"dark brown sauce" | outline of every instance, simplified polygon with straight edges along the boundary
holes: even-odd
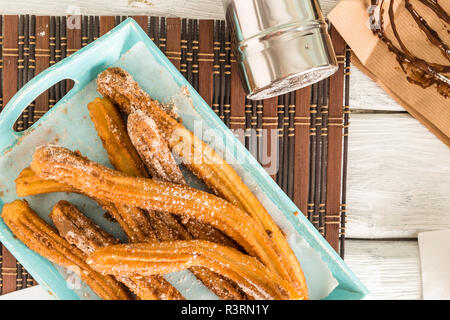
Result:
[[[412,16],[421,30],[425,33],[430,42],[439,48],[446,59],[450,61],[450,50],[447,44],[443,42],[443,41],[439,36],[436,31],[431,28],[428,24],[426,20],[416,11],[410,3],[409,0],[405,0],[405,6]]]
[[[420,2],[428,7],[435,12],[435,14],[445,22],[449,24],[450,24],[450,15],[438,4],[438,0],[419,0]]]
[[[384,10],[383,8],[384,0],[371,0],[372,5],[379,6],[379,22],[378,26],[374,22],[372,30],[376,36],[386,44],[389,50],[396,55],[396,58],[401,68],[406,75],[409,82],[425,88],[435,85],[438,92],[446,98],[450,97],[450,80],[447,74],[450,73],[450,65],[445,65],[429,62],[414,55],[404,44],[399,35],[395,21],[393,6],[394,0],[390,0],[388,11],[389,21],[393,31],[394,36],[398,43],[400,48],[394,45],[392,41],[386,36],[384,28],[383,17]],[[450,50],[447,44],[441,39],[437,33],[411,4],[409,0],[404,0],[406,9],[410,13],[417,25],[427,37],[429,41],[441,51],[445,58],[450,61]],[[446,23],[450,23],[450,19],[448,13],[439,5],[438,0],[418,0],[433,11],[442,20]]]

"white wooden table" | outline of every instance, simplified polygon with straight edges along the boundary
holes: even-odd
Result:
[[[346,254],[345,260],[370,290],[373,299],[421,299],[420,269],[417,234],[422,231],[450,228],[450,150],[407,113],[373,82],[354,67],[351,78],[351,107],[353,112],[351,116],[349,156],[348,211]],[[196,18],[223,19],[224,15],[221,0],[83,0],[79,1],[63,0],[54,1],[34,0],[0,0],[0,14],[23,14],[60,15],[80,13],[87,15],[122,15],[147,14]],[[321,0],[322,9],[327,15],[339,0]]]

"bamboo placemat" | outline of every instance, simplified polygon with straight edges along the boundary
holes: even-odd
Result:
[[[265,150],[277,155],[279,170],[272,177],[337,251],[344,256],[347,157],[349,114],[349,98],[350,52],[341,36],[331,27],[331,37],[339,61],[339,70],[335,75],[310,87],[277,97],[261,101],[247,100],[238,75],[238,66],[231,51],[230,33],[224,21],[138,16],[134,18],[226,124],[233,130],[244,145],[261,161]],[[62,17],[9,15],[0,17],[0,110],[22,86],[40,72],[93,41],[127,18],[110,16],[74,16]],[[19,131],[27,129],[73,87],[70,81],[62,81],[37,98],[22,114],[14,128]],[[0,258],[0,288],[2,294],[34,285],[34,280],[3,246]],[[262,146],[263,134],[276,131],[278,142]]]

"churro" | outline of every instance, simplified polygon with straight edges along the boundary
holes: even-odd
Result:
[[[149,95],[145,93],[127,72],[119,68],[109,68],[99,75],[97,81],[97,87],[99,92],[120,106],[123,111],[128,114],[137,109],[144,111],[154,120],[161,134],[168,143],[170,150],[176,154],[190,170],[206,183],[210,189],[252,216],[255,220],[270,236],[283,263],[288,270],[290,276],[302,292],[307,293],[306,281],[299,263],[282,232],[259,201],[248,188],[233,168],[222,159],[212,148],[195,136],[180,123],[175,120],[161,108],[157,102],[151,99]]]
[[[166,141],[162,138],[153,119],[137,108],[130,114],[127,121],[127,128],[130,139],[143,160],[153,179],[186,185],[186,181],[169,148]],[[212,226],[202,223],[194,219],[185,219],[180,221],[187,230],[195,239],[208,240],[217,243],[237,248],[236,243]],[[182,239],[187,240],[187,237],[179,237],[165,240],[178,240]]]
[[[89,255],[94,251],[99,248],[112,245],[119,244],[119,240],[113,237],[103,230],[90,219],[84,215],[73,205],[66,201],[60,200],[53,208],[50,217],[59,233],[66,240],[87,255]]]
[[[128,136],[126,127],[121,115],[114,105],[107,98],[97,98],[88,105],[88,110],[92,121],[107,153],[110,161],[114,168],[127,175],[141,177],[149,177],[148,173],[138,154]],[[157,241],[158,237],[158,230],[163,230],[166,232],[171,232],[168,228],[163,229],[165,223],[158,220],[159,216],[153,211],[145,212],[141,209],[126,205],[119,205],[109,202],[100,200],[102,207],[109,212],[116,221],[118,221],[122,228],[128,236],[130,242]],[[152,277],[135,281],[133,288],[135,292],[144,293],[152,292],[159,293],[161,299],[181,299],[182,295],[168,282],[164,279],[159,277]],[[150,297],[142,297],[141,298],[146,299]]]
[[[299,299],[298,294],[293,286],[288,282],[269,270],[257,259],[244,254],[236,250],[207,241],[194,240],[190,241],[180,241],[124,245],[116,245],[95,251],[90,257],[88,262],[92,267],[100,272],[113,275],[122,274],[139,274],[143,275],[162,274],[186,269],[195,266],[199,266],[213,270],[233,281],[246,293],[258,299]]]
[[[157,211],[153,211],[153,215],[148,217],[150,225],[154,227],[157,240],[168,241],[183,239],[187,240],[194,238],[205,240],[213,238],[215,243],[226,243],[231,241],[227,236],[225,240],[218,239],[216,231],[211,237],[203,232],[190,235],[183,232],[178,221],[173,222],[172,220],[163,222],[164,216],[159,217]],[[125,210],[117,211],[117,206],[97,200],[105,210],[109,212],[119,223],[131,242],[155,241],[154,235],[144,236],[148,229],[142,228],[142,224],[134,224],[137,220],[136,216],[133,217],[133,212],[140,209],[129,207],[130,215],[125,214]],[[227,299],[238,300],[248,298],[233,284],[207,269],[196,267],[190,268],[194,275],[199,279],[218,296],[222,299]],[[47,183],[54,185],[60,185],[66,188],[72,188],[52,180],[47,180],[37,177],[31,169],[35,180],[41,180],[41,184]],[[140,281],[134,285],[133,293],[139,290]],[[200,223],[197,219],[190,219],[189,224],[196,224]],[[26,187],[22,191],[24,196],[30,195]],[[203,229],[201,227],[191,229],[191,231]],[[33,195],[42,194],[39,192],[34,192]],[[142,240],[132,241],[134,239],[144,239]],[[236,247],[234,241],[232,246]],[[130,283],[126,285],[131,288]],[[207,239],[201,238],[207,236]],[[58,192],[57,188],[54,192]]]
[[[26,201],[17,200],[4,205],[1,216],[15,236],[31,249],[56,264],[74,271],[100,298],[110,300],[126,300],[130,299],[129,293],[113,277],[103,275],[92,269],[86,262],[87,256],[77,248],[71,245],[64,239],[55,232],[56,231],[44,221],[31,209]]]
[[[145,214],[140,209],[126,206],[117,207],[113,204],[97,200],[97,201],[119,224],[131,242],[143,241],[142,239],[156,240],[156,237],[153,229]],[[44,179],[40,178],[29,168],[25,168],[19,175],[15,181],[16,183],[16,192],[19,197],[24,197],[49,193],[62,192],[81,193],[81,192],[69,186],[50,179]]]
[[[131,141],[141,157],[150,173],[153,179],[182,184],[186,184],[183,174],[177,165],[169,149],[167,144],[160,135],[155,122],[141,110],[136,110],[130,114],[127,121],[127,130]]]
[[[119,112],[111,102],[107,99],[96,98],[94,101],[88,104],[88,109],[93,123],[111,162],[115,169],[127,175],[138,177],[150,177],[142,161],[132,143],[127,133],[127,129]],[[113,217],[118,221],[124,221],[121,225],[125,232],[130,228],[130,242],[154,241],[163,234],[169,233],[184,234],[188,232],[183,228],[178,228],[176,231],[171,228],[174,219],[170,214],[151,211],[145,212],[140,209],[127,206],[119,206],[102,202],[103,207],[110,212]]]
[[[96,129],[98,135],[101,140],[103,145],[107,152],[110,161],[114,168],[128,175],[147,177],[149,176],[137,152],[128,136],[126,127],[121,115],[114,105],[107,98],[97,98],[89,103],[88,106],[90,117]]]
[[[15,180],[16,190],[17,196],[24,197],[34,195],[50,193],[59,192],[74,192],[75,190],[70,186],[59,183],[53,180],[45,180],[35,175],[35,173],[29,168],[24,168],[19,175]]]
[[[117,221],[127,236],[130,242],[137,242],[146,240],[156,240],[156,235],[145,213],[140,209],[127,206],[119,206],[96,199],[99,204]],[[50,179],[43,179],[39,177],[29,168],[25,168],[15,180],[16,186],[16,192],[19,197],[24,197],[49,193],[58,192],[82,193],[79,191],[72,187]]]
[[[138,157],[134,156],[136,152],[133,146],[136,141],[131,142],[124,125],[122,118],[116,108],[106,99],[96,99],[88,105],[91,118],[101,139],[110,159],[116,169],[130,176],[148,177],[147,172],[141,172],[144,165]],[[149,223],[153,228],[153,233],[150,238],[142,237],[130,240],[133,242],[154,241],[158,239],[162,241],[182,239],[193,239],[189,231],[193,234],[200,235],[204,238],[210,236],[225,242],[224,238],[228,239],[220,232],[213,228],[205,227],[201,229],[202,224],[194,219],[186,219],[185,225],[194,230],[188,230],[170,213],[152,210],[148,210],[144,218],[141,209],[126,207],[134,212],[132,222],[136,222],[138,217],[142,220],[147,219],[148,223],[142,223],[135,233],[145,233],[149,231]],[[155,142],[159,143],[157,147],[152,149],[151,153],[144,153],[146,160],[150,154],[157,154],[155,163],[168,164],[161,169],[147,160],[148,168],[156,178],[173,179],[177,182],[184,182],[183,176],[173,159],[165,141],[160,138],[158,133],[153,130],[146,141],[151,147]],[[236,286],[220,276],[206,269],[194,268],[190,270],[209,288],[222,299],[242,299],[246,297]],[[127,216],[123,212],[123,206],[105,204],[105,208],[117,219],[126,220]],[[163,176],[161,172],[166,172],[171,169],[174,175]],[[139,150],[141,152],[146,150],[141,143]],[[129,228],[131,224],[125,223],[123,229]],[[208,230],[202,233],[201,230]],[[233,244],[229,239],[228,243]]]
[[[31,169],[42,178],[55,180],[70,185],[91,197],[114,203],[125,204],[142,208],[191,217],[214,226],[236,241],[250,254],[257,257],[270,269],[285,279],[290,279],[282,260],[273,247],[273,243],[263,228],[250,216],[229,202],[213,195],[187,186],[163,182],[156,182],[150,179],[130,177],[90,161],[67,149],[55,146],[44,146],[37,148],[31,164]]]
[[[53,222],[60,235],[87,255],[89,255],[96,250],[100,248],[118,244],[119,241],[104,231],[90,219],[84,215],[74,206],[66,201],[59,201],[54,207],[50,215]],[[182,295],[175,289],[171,291],[167,284],[166,280],[160,276],[156,275],[151,276],[115,275],[116,279],[126,285],[139,298],[145,300],[154,300],[158,299],[177,300],[184,299]]]
[[[140,299],[185,299],[162,275],[188,269],[211,290],[222,299],[308,299],[308,292],[302,269],[284,235],[260,202],[244,183],[235,170],[207,144],[186,129],[176,115],[144,92],[128,73],[119,68],[109,68],[98,76],[97,83],[98,90],[106,98],[97,98],[88,105],[90,116],[115,171],[90,160],[79,152],[52,145],[38,147],[29,168],[25,168],[15,180],[18,196],[25,196],[56,192],[73,192],[85,195],[97,201],[120,225],[131,243],[125,246],[105,232],[68,202],[60,201],[50,214],[63,239],[31,210],[26,202],[18,201],[5,206],[2,215],[13,232],[32,249],[53,261],[69,268],[74,266],[82,271],[80,276],[101,297],[107,299],[121,299],[130,297],[129,293],[120,283],[126,284]],[[179,160],[211,189],[214,194],[192,188],[188,185],[175,159]],[[128,115],[127,125],[114,103]]]

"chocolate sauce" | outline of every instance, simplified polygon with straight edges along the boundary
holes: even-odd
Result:
[[[439,48],[446,59],[450,61],[450,50],[447,44],[443,42],[435,30],[430,27],[427,22],[413,7],[410,3],[409,0],[405,0],[405,6],[412,16],[421,30],[425,33],[430,42]]]
[[[450,97],[450,81],[449,76],[444,74],[450,73],[450,65],[445,65],[429,62],[414,55],[406,46],[400,38],[395,21],[393,6],[394,0],[390,0],[388,11],[389,21],[393,31],[394,36],[398,43],[400,48],[399,48],[386,36],[384,28],[383,17],[384,10],[383,8],[384,0],[371,0],[372,4],[379,6],[379,25],[373,24],[372,30],[376,36],[386,44],[389,50],[396,55],[396,58],[401,68],[406,75],[409,82],[420,86],[424,88],[435,85],[438,92],[446,98]],[[450,61],[450,50],[447,44],[442,40],[434,29],[432,29],[425,19],[419,14],[411,4],[409,0],[405,0],[405,7],[411,15],[419,28],[424,32],[430,42],[435,46],[440,49],[441,53]],[[434,11],[437,16],[446,23],[450,22],[448,13],[439,5],[438,0],[418,0],[422,3]]]
[[[439,5],[437,0],[419,0],[420,2],[428,7],[435,12],[435,14],[445,22],[449,24],[450,24],[450,15]]]

